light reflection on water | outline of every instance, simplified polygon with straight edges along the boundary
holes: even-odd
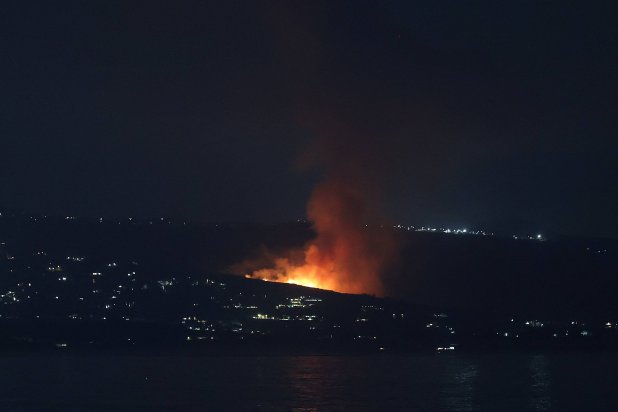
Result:
[[[531,402],[532,409],[536,411],[549,411],[551,408],[550,385],[550,379],[551,377],[548,368],[548,361],[545,355],[537,355],[530,359],[529,367],[531,372],[532,381],[531,390],[532,391]]]
[[[511,411],[618,410],[618,397],[612,380],[608,379],[618,367],[617,355],[494,355],[449,355],[325,356],[220,357],[160,356],[30,356],[0,357],[0,410],[31,412],[44,410],[68,412],[87,411],[286,411],[303,412],[326,411],[413,411],[428,412]]]
[[[444,406],[444,410],[451,411],[456,411],[467,412],[475,410],[475,405],[474,394],[478,372],[478,365],[468,361],[454,361],[448,364],[444,375],[445,381],[442,399]]]
[[[295,359],[295,361],[290,363],[290,369],[288,370],[290,386],[290,391],[293,395],[292,397],[297,405],[316,405],[314,406],[292,406],[291,410],[295,412],[317,412],[321,406],[325,406],[325,398],[329,392],[333,390],[332,385],[337,383],[330,382],[328,371],[328,364],[323,363],[323,358],[317,357],[301,357]]]
[[[483,410],[514,411],[551,411],[551,399],[549,391],[550,374],[545,356],[507,356],[508,362],[501,361],[501,357],[465,357],[446,356],[377,357],[345,357],[341,358],[321,357],[303,357],[291,359],[287,366],[286,375],[291,397],[288,411],[316,411],[336,409],[343,404],[343,410],[403,410],[465,412]]]

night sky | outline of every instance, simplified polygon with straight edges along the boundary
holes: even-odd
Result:
[[[340,156],[361,159],[362,179],[379,175],[383,211],[394,223],[479,228],[494,231],[540,231],[576,235],[616,237],[618,201],[618,29],[615,5],[562,2],[308,2],[158,2],[12,2],[3,5],[0,44],[3,58],[0,67],[0,208],[14,208],[36,213],[85,216],[186,218],[206,222],[276,222],[302,218],[313,186]],[[324,154],[311,148],[326,136],[337,148],[334,158],[320,159]]]

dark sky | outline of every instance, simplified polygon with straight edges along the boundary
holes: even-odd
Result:
[[[615,237],[618,232],[618,98],[618,30],[616,6],[566,2],[319,2],[176,2],[150,1],[8,2],[3,5],[1,28],[0,206],[42,213],[93,216],[167,216],[213,222],[236,221],[285,221],[303,216],[311,188],[323,172],[301,166],[315,134],[322,134],[334,123],[346,149],[379,159],[384,195],[384,209],[395,223],[480,227],[491,230],[528,230]]]

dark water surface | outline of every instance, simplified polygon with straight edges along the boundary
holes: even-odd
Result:
[[[493,355],[404,355],[364,356],[319,356],[215,357],[167,356],[24,355],[0,357],[0,411],[314,411],[618,411],[618,354],[579,354],[544,355],[505,354]]]

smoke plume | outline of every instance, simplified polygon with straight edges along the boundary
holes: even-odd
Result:
[[[324,11],[307,3],[301,8],[286,6],[273,8],[268,20],[273,27],[281,60],[285,89],[290,93],[293,112],[300,113],[299,122],[312,136],[311,142],[298,160],[301,167],[317,170],[322,173],[323,179],[314,187],[307,205],[307,216],[311,222],[316,235],[300,250],[290,250],[282,256],[273,256],[268,253],[261,257],[262,267],[246,261],[232,269],[249,277],[273,281],[292,283],[351,293],[383,294],[383,278],[394,266],[399,250],[399,246],[392,228],[381,212],[385,171],[388,161],[386,155],[393,152],[384,139],[384,118],[377,120],[373,97],[363,91],[364,87],[348,77],[346,67],[334,64],[335,58],[325,53],[317,23]],[[371,94],[379,98],[380,91]],[[387,118],[393,112],[387,109]]]
[[[325,176],[312,191],[307,207],[307,215],[317,236],[304,246],[302,251],[292,250],[284,256],[270,257],[270,264],[260,268],[251,268],[249,264],[238,266],[234,269],[245,268],[247,277],[290,283],[351,293],[383,294],[383,276],[393,267],[399,248],[393,230],[380,213],[380,201],[382,193],[381,168],[383,160],[378,154],[377,140],[338,122],[313,122],[311,124],[316,132],[315,140],[301,160],[302,164],[321,168]]]

